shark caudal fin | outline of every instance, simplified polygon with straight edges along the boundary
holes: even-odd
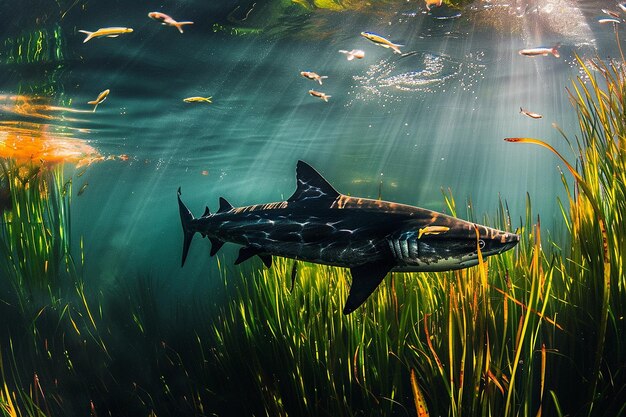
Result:
[[[179,208],[184,237],[183,244],[182,258],[181,267],[184,265],[188,252],[192,239],[195,233],[191,226],[191,223],[194,218],[192,214],[182,201],[180,197],[181,193],[181,190],[179,186],[177,193]]]

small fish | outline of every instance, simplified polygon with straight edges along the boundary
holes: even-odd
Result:
[[[557,58],[561,57],[558,51],[559,43],[550,48],[548,47],[542,47],[523,49],[519,51],[520,56],[521,55],[534,57],[539,55],[544,56],[551,54]]]
[[[371,32],[362,32],[359,34],[374,43],[385,48],[389,48],[393,50],[393,52],[398,54],[402,54],[399,47],[403,45],[393,43],[387,39],[375,33]]]
[[[443,226],[428,226],[418,230],[418,239],[419,239],[424,235],[428,235],[432,234],[435,235],[447,232],[449,229],[449,227]]]
[[[313,90],[309,90],[308,92],[311,96],[319,98],[325,101],[326,102],[328,102],[328,98],[333,97],[322,92],[320,92]]]
[[[427,10],[429,11],[431,10],[431,6],[440,7],[442,4],[442,0],[425,0]]]
[[[212,103],[212,96],[208,96],[210,97],[190,97],[183,99],[184,102],[191,103],[196,103],[201,102]]]
[[[604,24],[608,23],[612,23],[619,24],[622,22],[620,19],[614,18],[600,18],[599,20],[598,18],[598,23]]]
[[[103,37],[117,37],[121,34],[129,33],[133,32],[133,28],[119,27],[111,27],[107,28],[101,28],[94,32],[83,30],[77,31],[88,35],[83,42],[83,44],[94,38]]]
[[[619,13],[609,10],[605,9],[601,9],[602,12],[612,17],[617,19],[621,17],[620,16]]]
[[[104,101],[107,97],[109,95],[110,91],[108,88],[100,93],[96,99],[97,100],[89,101],[88,104],[94,105],[93,113],[94,112],[95,112],[98,105]]]
[[[535,119],[539,119],[543,117],[541,114],[536,113],[528,111],[520,107],[520,113],[521,113],[531,118]]]
[[[151,12],[147,14],[151,18],[157,21],[161,22],[162,25],[166,25],[176,27],[182,35],[183,31],[182,26],[187,25],[194,24],[190,21],[178,22],[168,15],[160,12]]]
[[[325,79],[329,77],[327,76],[321,76],[314,72],[304,71],[300,71],[300,75],[308,79],[318,81],[321,86],[322,84],[322,79]]]
[[[350,61],[356,58],[356,59],[360,59],[364,58],[365,54],[363,50],[356,50],[354,49],[350,51],[344,50],[339,50],[339,52],[347,55],[347,60]]]
[[[85,191],[87,188],[89,184],[86,181],[80,188],[77,194],[77,196],[81,196]]]

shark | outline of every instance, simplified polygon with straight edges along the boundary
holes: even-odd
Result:
[[[272,255],[350,269],[352,280],[343,313],[350,314],[363,304],[390,272],[446,271],[470,267],[479,264],[479,254],[485,257],[504,252],[514,247],[519,241],[519,235],[477,224],[434,211],[405,204],[349,196],[339,193],[325,178],[306,162],[298,161],[296,169],[297,186],[294,194],[285,201],[241,207],[235,207],[221,196],[218,211],[212,214],[207,206],[202,217],[195,218],[182,201],[180,186],[177,193],[179,210],[183,232],[182,268],[185,263],[193,236],[198,233],[211,241],[210,256],[214,256],[227,241],[241,246],[235,265],[256,256],[270,269],[272,263]]]

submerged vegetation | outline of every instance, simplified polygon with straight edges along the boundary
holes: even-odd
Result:
[[[391,274],[362,308],[347,317],[340,313],[348,292],[349,273],[343,269],[276,259],[271,270],[220,268],[222,285],[212,301],[188,300],[172,314],[158,304],[164,290],[157,280],[143,277],[105,291],[82,275],[82,246],[71,243],[71,183],[59,167],[51,170],[3,162],[0,174],[0,318],[0,412],[7,416],[114,415],[118,416],[213,415],[271,415],[354,416],[358,415],[461,416],[616,416],[625,415],[626,378],[625,325],[626,293],[625,257],[626,215],[626,72],[621,63],[597,62],[583,67],[590,81],[576,80],[570,93],[580,124],[580,135],[568,142],[577,161],[568,163],[562,177],[568,201],[559,201],[568,236],[562,241],[548,240],[527,196],[526,215],[518,221],[510,219],[504,202],[500,202],[495,216],[484,221],[505,231],[516,228],[522,239],[514,251],[490,258],[475,268],[436,274]],[[449,214],[458,215],[453,197],[444,193]],[[549,146],[543,141],[519,137],[511,141]],[[297,285],[291,291],[292,274]]]

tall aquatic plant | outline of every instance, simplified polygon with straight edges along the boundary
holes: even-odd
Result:
[[[60,289],[66,280],[75,275],[74,265],[70,250],[70,227],[69,202],[72,182],[63,183],[62,167],[51,171],[35,165],[23,165],[8,161],[1,161],[0,166],[1,174],[5,185],[9,190],[7,204],[2,213],[2,221],[0,225],[0,271],[2,275],[2,284],[9,284],[19,296],[21,310],[25,311],[30,303],[42,297],[47,298],[58,299]]]
[[[563,351],[568,363],[560,374],[563,380],[572,382],[571,389],[580,407],[586,410],[586,415],[615,415],[626,413],[625,405],[613,399],[626,396],[626,356],[624,349],[626,330],[624,315],[626,308],[625,239],[626,231],[626,73],[623,62],[595,60],[588,64],[577,58],[586,76],[577,79],[569,93],[578,116],[580,134],[573,143],[564,136],[576,156],[576,164],[571,164],[551,146],[541,140],[525,138],[506,139],[515,142],[532,143],[548,148],[560,158],[575,179],[573,189],[563,175],[563,182],[568,198],[568,207],[563,208],[564,217],[571,239],[566,266],[569,279],[563,301],[568,305],[568,331],[578,337],[560,338],[564,346]],[[580,342],[594,344],[594,350],[582,348]]]

